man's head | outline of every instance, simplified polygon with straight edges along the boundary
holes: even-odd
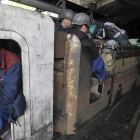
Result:
[[[72,10],[68,9],[64,9],[61,14],[60,17],[61,21],[61,25],[65,28],[67,29],[70,28],[74,15],[74,12]]]
[[[88,30],[91,24],[91,22],[90,18],[87,14],[83,13],[79,13],[75,15],[73,20],[72,23],[74,26],[78,28],[78,26],[80,30],[86,33],[87,33]]]

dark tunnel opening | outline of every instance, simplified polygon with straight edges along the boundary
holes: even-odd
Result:
[[[115,0],[113,1],[108,3],[103,5],[104,6],[99,7],[96,12],[105,17],[98,19],[98,15],[97,17],[95,13],[93,16],[94,19],[97,20],[105,22],[111,22],[115,23],[118,27],[124,29],[127,33],[130,39],[131,38],[140,38],[140,31],[139,33],[140,25],[140,17],[139,19],[140,11],[140,1],[136,0],[130,1],[132,0]]]

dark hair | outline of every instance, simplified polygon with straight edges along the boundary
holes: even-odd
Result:
[[[76,24],[72,25],[72,27],[77,29],[81,29],[82,25],[74,25]]]

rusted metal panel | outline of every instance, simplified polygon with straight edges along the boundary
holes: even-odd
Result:
[[[87,120],[88,116],[84,114],[87,112],[88,113],[86,109],[88,108],[89,104],[89,100],[91,88],[91,84],[92,68],[92,61],[91,54],[88,48],[89,47],[82,47],[81,49],[80,66],[79,83],[79,91],[78,102],[77,119],[77,125],[76,123],[77,128],[85,121],[83,120]]]
[[[64,87],[64,72],[58,70],[54,70],[54,95],[53,100],[54,98],[53,102],[54,100],[54,112],[53,116],[54,114],[53,120],[54,118],[54,132],[58,132],[62,134],[66,134],[67,130],[67,115],[68,114],[64,113],[63,109],[64,103],[63,105],[64,101],[64,91],[63,93]]]
[[[122,52],[124,53],[117,53],[116,56],[117,59],[128,57],[140,56],[140,52],[124,52],[126,53]]]
[[[54,62],[54,69],[57,70],[64,71],[64,59],[55,59]]]
[[[61,115],[63,114],[59,114],[56,112],[54,112],[54,132],[58,132],[64,135],[65,134],[67,133],[67,114]]]
[[[140,63],[139,56],[126,58],[117,59],[115,58],[116,48],[112,47],[105,48],[102,52],[101,56],[104,60],[106,69],[110,75],[106,79],[102,86],[102,92],[100,98],[92,104],[89,104],[90,93],[94,92],[98,94],[99,83],[97,79],[92,78],[93,81],[91,81],[91,77],[92,61],[89,51],[87,47],[83,47],[79,48],[77,47],[80,42],[75,38],[75,35],[69,37],[66,43],[64,63],[64,88],[62,105],[62,114],[68,113],[66,126],[61,127],[65,119],[63,116],[61,120],[57,125],[57,129],[64,134],[67,130],[67,134],[74,134],[87,124],[90,120],[98,115],[102,114],[102,110],[106,108],[109,105],[113,104],[117,100],[124,94],[132,88],[135,81],[135,77],[140,75],[140,74],[130,70],[133,66],[136,72]],[[58,61],[56,65],[62,67],[64,61]],[[125,89],[120,90],[122,83]],[[130,81],[124,86],[125,80]],[[140,83],[140,80],[137,80],[137,84]],[[131,78],[133,80],[127,80]],[[61,93],[62,91],[62,85],[61,87]],[[126,87],[129,86],[129,88]],[[121,96],[120,93],[118,93],[121,92]]]
[[[123,57],[119,59],[116,59],[115,56],[115,51],[114,49],[114,53],[102,53],[101,56],[103,59],[105,64],[105,68],[107,72],[107,74],[111,75],[116,74],[123,71],[130,69],[133,67],[135,67],[139,65],[140,65],[140,56],[136,56],[138,55],[131,57],[123,58]]]
[[[80,64],[80,60],[81,44],[78,38],[74,35],[69,35],[66,43],[65,54],[65,58],[64,75],[64,81],[65,85],[64,87],[65,101],[64,110],[67,114],[68,112],[67,123],[67,134],[74,134],[75,127],[74,126],[76,123],[77,118],[77,114],[78,96],[78,90],[79,78]]]
[[[138,67],[134,67],[136,68],[133,68],[129,70],[127,70],[115,76],[114,81],[112,97],[112,104],[116,102],[121,99],[123,95],[132,89],[138,86],[140,82],[140,75],[136,72],[138,71]]]
[[[111,53],[102,53],[101,56],[103,59],[105,64],[105,68],[109,75],[112,75],[113,74],[114,62],[114,55]]]
[[[134,56],[136,57],[131,57],[125,58],[117,59],[114,65],[114,74],[116,74],[123,71],[133,68],[139,65],[140,65],[140,56]]]
[[[65,54],[65,43],[67,39],[67,33],[62,31],[56,31],[55,34],[55,38],[54,53],[54,58],[64,58]]]
[[[63,82],[64,73],[62,71],[54,70],[54,93],[53,97],[54,103],[54,110],[61,114],[62,114],[62,112],[63,106],[62,108],[63,102],[63,94],[64,80]]]

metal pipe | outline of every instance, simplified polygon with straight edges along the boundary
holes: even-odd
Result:
[[[36,0],[9,0],[12,1],[23,4],[37,8],[42,10],[51,12],[59,14],[61,13],[62,9],[58,7],[52,5],[48,3]]]
[[[55,5],[56,6],[58,6],[62,1],[63,0],[59,0]]]

